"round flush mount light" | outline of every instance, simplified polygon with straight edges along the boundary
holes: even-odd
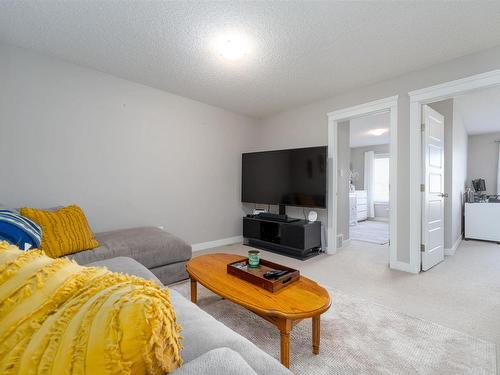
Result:
[[[224,58],[231,61],[237,61],[241,59],[248,54],[249,50],[249,45],[248,40],[241,35],[233,34],[231,35],[225,35],[221,36],[215,40],[215,48],[218,54]]]
[[[388,132],[388,129],[380,128],[378,129],[374,129],[369,131],[369,134],[376,136],[380,136],[385,133]]]

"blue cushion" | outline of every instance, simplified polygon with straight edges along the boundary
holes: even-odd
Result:
[[[40,245],[42,232],[41,227],[31,220],[12,210],[0,210],[0,240],[4,240],[14,245],[16,245],[22,250],[27,250],[30,248],[38,248]]]

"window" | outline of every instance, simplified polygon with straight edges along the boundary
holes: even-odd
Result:
[[[373,182],[373,198],[374,202],[389,202],[389,157],[385,156],[378,156],[374,159]]]

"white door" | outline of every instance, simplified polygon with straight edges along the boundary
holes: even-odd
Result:
[[[422,113],[423,123],[423,135],[422,139],[423,149],[423,170],[424,182],[423,186],[422,227],[422,270],[426,271],[438,263],[444,260],[444,199],[446,195],[444,192],[444,117],[440,114],[428,106],[424,104]]]

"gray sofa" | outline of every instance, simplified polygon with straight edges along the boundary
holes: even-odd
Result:
[[[290,371],[281,365],[278,361],[259,349],[251,342],[230,329],[192,303],[174,290],[170,289],[170,296],[179,323],[182,327],[183,345],[182,356],[184,360],[184,365],[175,371],[174,375],[288,375],[292,375]],[[159,279],[146,268],[133,259],[124,257],[118,257],[87,264],[91,266],[105,266],[112,271],[126,273],[154,281],[162,285]]]
[[[179,238],[157,227],[138,227],[97,233],[94,234],[100,245],[98,248],[83,251],[66,256],[81,265],[116,257],[131,257],[149,269],[165,286],[188,278],[185,265],[192,255],[191,245]],[[19,213],[19,209],[8,206],[0,203],[0,208],[14,211]],[[55,211],[64,206],[53,206],[44,210]]]
[[[85,265],[97,261],[118,257],[127,257],[132,258],[143,265],[148,269],[165,285],[166,285],[188,278],[185,268],[185,264],[192,257],[192,250],[190,245],[183,240],[161,229],[154,227],[139,227],[99,233],[94,234],[100,245],[98,248],[84,251],[69,255],[68,257],[75,260],[78,264]]]

